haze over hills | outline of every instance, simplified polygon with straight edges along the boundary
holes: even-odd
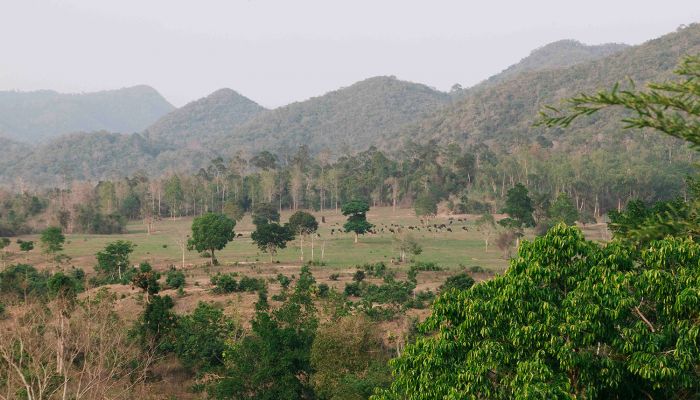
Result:
[[[132,133],[141,131],[161,117],[175,108],[154,89],[148,86],[141,85],[122,89],[78,94],[64,94],[49,90],[29,92],[0,91],[0,135],[19,141],[30,143],[59,136],[70,132],[106,130],[114,132]]]
[[[97,179],[131,174],[139,169],[155,176],[170,171],[195,172],[216,156],[229,157],[241,150],[249,155],[267,149],[282,155],[292,153],[301,145],[307,145],[313,153],[327,147],[335,156],[376,146],[390,152],[399,150],[405,141],[456,143],[460,145],[483,144],[507,153],[519,146],[537,143],[552,150],[587,151],[593,148],[603,148],[621,140],[619,116],[604,113],[576,124],[564,134],[557,130],[546,130],[532,126],[540,107],[581,92],[610,87],[615,82],[624,82],[629,77],[640,83],[668,78],[683,54],[700,52],[700,25],[695,24],[637,46],[616,45],[586,46],[573,41],[560,41],[533,51],[531,55],[481,84],[454,96],[420,84],[402,81],[392,77],[374,77],[323,95],[272,110],[268,110],[230,89],[223,89],[163,116],[139,135],[93,134],[74,134],[36,148],[19,162],[12,164],[0,159],[1,179],[16,176],[44,183],[54,182],[63,170],[70,169],[75,179]]]

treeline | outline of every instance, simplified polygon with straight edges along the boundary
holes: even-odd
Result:
[[[20,194],[0,190],[0,225],[5,236],[51,225],[61,226],[65,232],[113,233],[122,231],[126,219],[145,219],[148,224],[157,218],[201,215],[210,211],[221,212],[237,219],[260,203],[274,204],[278,209],[337,210],[342,203],[359,198],[374,206],[412,207],[416,200],[425,199],[442,204],[441,212],[482,214],[501,212],[507,191],[518,183],[523,183],[531,194],[536,209],[546,210],[559,193],[566,193],[574,200],[577,211],[588,220],[598,218],[611,209],[619,210],[630,200],[636,199],[652,202],[686,195],[684,178],[691,173],[696,154],[670,141],[641,142],[621,140],[617,150],[600,149],[578,154],[562,154],[548,151],[549,142],[543,139],[540,143],[515,153],[495,152],[485,146],[460,147],[456,145],[440,146],[434,143],[420,144],[409,142],[395,159],[374,148],[352,155],[343,155],[333,162],[328,151],[314,157],[304,145],[294,154],[282,160],[270,152],[263,151],[247,159],[239,155],[231,159],[216,158],[194,175],[174,174],[161,178],[150,178],[143,174],[112,181],[68,183],[62,188],[31,194],[20,186]]]

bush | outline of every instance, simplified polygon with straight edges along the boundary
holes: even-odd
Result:
[[[370,264],[368,263],[363,265],[362,268],[366,273],[372,276],[381,277],[385,274],[387,270],[387,265],[383,262],[379,262],[374,264]]]
[[[364,271],[360,270],[358,270],[354,273],[353,277],[353,281],[358,282],[364,281],[365,275]]]
[[[459,273],[461,274],[454,275],[447,278],[444,284],[440,287],[440,291],[446,291],[452,289],[462,290],[466,290],[472,287],[475,282],[473,278],[466,273]]]
[[[256,291],[264,290],[266,287],[264,280],[256,278],[252,278],[247,276],[243,276],[240,281],[238,287],[239,291],[253,292]]]
[[[350,283],[347,283],[345,287],[344,292],[346,296],[352,296],[361,297],[362,295],[362,291],[359,282],[354,282]]]
[[[318,291],[317,293],[318,297],[322,298],[326,298],[328,296],[330,289],[328,285],[324,283],[322,283],[318,285]]]
[[[337,281],[339,279],[340,275],[341,274],[335,273],[331,274],[330,273],[329,279],[333,281]]]
[[[278,274],[277,276],[277,280],[284,289],[287,289],[289,286],[291,282],[291,279],[288,277],[282,274]]]
[[[211,283],[216,287],[212,290],[216,293],[221,294],[230,293],[234,292],[239,291],[239,287],[238,283],[232,274],[223,274],[219,273],[211,278]]]
[[[186,280],[184,272],[172,269],[167,272],[166,277],[166,285],[171,288],[176,289],[180,289],[185,286]]]

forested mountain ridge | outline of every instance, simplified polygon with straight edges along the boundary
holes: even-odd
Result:
[[[500,82],[479,85],[466,91],[462,99],[420,84],[402,81],[392,77],[374,77],[323,95],[272,110],[267,110],[230,89],[222,89],[166,115],[140,135],[132,137],[103,133],[99,135],[79,134],[59,138],[19,158],[3,157],[0,161],[0,182],[12,182],[18,176],[37,183],[55,184],[68,167],[74,179],[98,180],[107,177],[129,175],[141,169],[154,177],[171,172],[195,172],[217,157],[229,158],[240,151],[247,158],[264,149],[278,154],[282,163],[302,145],[306,145],[312,154],[327,148],[335,158],[375,146],[397,156],[407,140],[423,143],[433,140],[443,145],[456,144],[462,147],[481,145],[497,153],[514,154],[528,149],[535,144],[548,156],[579,154],[590,158],[593,152],[625,154],[644,144],[636,133],[620,134],[619,114],[603,113],[575,124],[567,131],[532,127],[542,105],[551,104],[584,91],[594,91],[631,78],[641,84],[652,79],[659,81],[669,77],[682,55],[700,52],[700,26],[695,24],[642,44],[614,51],[615,45],[603,45],[598,52],[612,51],[613,55],[567,67],[521,72],[511,77],[491,79]],[[579,45],[566,41],[533,52],[537,57],[570,47],[575,50]],[[672,140],[654,138],[655,142],[648,150],[668,149],[670,160],[677,146]],[[525,59],[517,69],[528,69],[522,65],[534,63]]]
[[[231,89],[225,88],[216,91],[205,97],[189,103],[182,107],[162,117],[146,130],[146,134],[149,139],[162,145],[176,147],[186,144],[194,145],[211,140],[212,138],[229,134],[232,130],[257,115],[267,110],[253,101],[243,96]]]
[[[353,151],[367,149],[383,132],[396,132],[399,128],[449,104],[451,100],[449,95],[424,85],[400,80],[393,77],[380,76],[367,79],[354,84],[305,101],[290,104],[259,115],[242,125],[231,134],[216,140],[220,147],[235,147],[258,151],[266,149],[283,153],[293,151],[300,145],[307,145],[314,152],[326,148],[336,151],[343,149]]]
[[[598,45],[587,45],[575,40],[570,39],[566,39],[547,44],[534,50],[526,57],[497,74],[484,81],[479,85],[500,83],[523,72],[565,68],[579,64],[596,60],[618,53],[623,50],[630,47],[629,45],[617,43],[610,43]]]
[[[175,108],[153,88],[142,85],[122,89],[78,94],[65,94],[47,90],[28,92],[0,91],[0,135],[19,141],[31,143],[73,132],[105,130],[126,133],[140,132],[159,118],[171,111]]]
[[[619,115],[607,112],[577,123],[564,133],[533,126],[541,106],[557,104],[562,100],[582,92],[590,92],[609,87],[618,82],[624,86],[631,79],[638,85],[653,79],[659,81],[670,77],[682,56],[687,54],[700,53],[700,23],[692,25],[637,46],[633,46],[601,59],[564,68],[549,70],[524,72],[500,83],[470,90],[466,97],[424,119],[403,131],[400,136],[420,141],[435,140],[442,143],[455,142],[465,144],[484,143],[509,149],[515,146],[538,142],[547,147],[583,149],[590,146],[597,147],[605,146],[605,142],[620,140]],[[388,148],[394,146],[396,135],[386,135],[382,146]]]

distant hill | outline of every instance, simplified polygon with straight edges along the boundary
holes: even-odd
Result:
[[[400,137],[419,141],[436,140],[442,143],[482,143],[507,149],[511,147],[537,142],[550,143],[556,148],[580,149],[592,146],[602,147],[608,140],[619,140],[621,115],[609,112],[601,113],[590,118],[582,119],[565,131],[532,127],[541,106],[548,104],[558,105],[561,100],[583,92],[590,92],[610,88],[616,82],[626,84],[631,77],[638,85],[653,80],[661,80],[670,78],[681,57],[686,54],[700,53],[700,24],[694,24],[677,31],[639,45],[630,47],[598,60],[581,63],[570,67],[538,71],[525,71],[496,83],[474,88],[461,100],[402,130]],[[381,145],[385,148],[395,148],[397,134],[384,135]]]
[[[129,133],[141,131],[161,117],[175,108],[151,87],[142,85],[122,89],[80,94],[64,94],[49,90],[29,92],[0,91],[0,135],[19,141],[31,143],[73,132],[105,130],[116,132]]]
[[[17,176],[43,183],[54,181],[59,174],[68,169],[74,178],[89,179],[127,175],[141,169],[155,176],[171,170],[192,172],[205,165],[215,156],[229,157],[239,150],[251,154],[264,148],[283,155],[293,153],[300,144],[308,145],[313,153],[327,147],[336,156],[374,146],[395,153],[408,140],[423,142],[433,140],[443,144],[454,143],[461,145],[482,144],[505,152],[536,144],[551,151],[587,152],[596,149],[619,151],[621,140],[644,137],[620,134],[620,114],[605,112],[579,121],[566,130],[532,127],[538,112],[543,104],[557,104],[560,100],[577,94],[610,87],[616,82],[626,82],[629,77],[639,83],[670,78],[682,54],[700,53],[700,25],[694,24],[637,46],[631,46],[595,60],[547,69],[529,69],[521,65],[522,70],[470,89],[459,100],[424,85],[402,81],[392,77],[374,77],[320,96],[272,110],[266,110],[232,90],[224,89],[164,116],[142,135],[78,134],[60,138],[36,148],[19,162],[0,169],[0,180],[10,181]],[[574,49],[584,46],[565,41],[542,53],[547,46],[533,53],[536,59],[559,47]],[[543,62],[538,65],[561,65],[561,61]],[[0,159],[0,168],[7,164]]]
[[[620,52],[631,46],[624,44],[612,43],[597,45],[586,45],[578,41],[568,39],[554,42],[533,50],[528,56],[499,73],[491,77],[482,83],[488,85],[502,82],[524,72],[566,68],[579,64],[597,60]]]
[[[259,115],[234,130],[231,134],[216,139],[220,147],[232,147],[253,150],[269,149],[283,153],[293,151],[302,144],[309,146],[313,152],[325,148],[333,149],[356,150],[365,149],[374,143],[376,138],[388,131],[395,131],[406,124],[417,121],[426,115],[450,104],[451,100],[449,95],[424,85],[400,80],[393,77],[380,76],[367,79],[354,84],[305,101],[291,104]]]
[[[146,134],[150,140],[166,146],[179,147],[185,144],[192,146],[197,146],[203,143],[209,143],[214,138],[230,134],[233,130],[253,117],[267,110],[249,99],[230,89],[220,89],[204,98],[194,101],[164,116],[147,128]]]

